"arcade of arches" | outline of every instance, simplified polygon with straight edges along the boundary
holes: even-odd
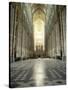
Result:
[[[65,51],[66,47],[66,8],[65,6],[53,5],[31,4],[25,4],[15,3],[11,3],[10,6],[10,56],[11,62],[15,61],[17,59],[23,59],[39,57],[45,57],[56,58],[65,59],[66,55],[66,49]]]

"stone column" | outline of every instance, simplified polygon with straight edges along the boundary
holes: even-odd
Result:
[[[17,34],[17,39],[16,52],[16,57],[20,59],[21,59],[22,47],[22,39],[21,41],[22,37],[22,25],[21,18],[22,20],[21,15],[21,9],[19,8],[20,9],[19,12],[18,18],[19,16],[18,23],[18,31],[17,29],[18,33],[17,31],[18,36]]]
[[[49,55],[51,58],[51,43],[50,34],[49,37]]]
[[[52,44],[51,42],[52,53],[52,57],[54,57],[54,33],[53,35],[54,31],[52,29],[51,36],[51,40]]]
[[[14,16],[13,15],[14,19],[13,21],[14,21],[13,25],[13,29],[12,38],[12,62],[16,61],[15,60],[15,55],[14,57],[15,53],[15,32],[16,20],[16,7],[14,3]],[[11,3],[12,4],[13,6],[13,3]],[[12,20],[11,19],[11,21],[12,21]]]
[[[59,29],[59,25],[57,20],[56,25],[56,55],[59,59],[61,55],[60,54],[60,38]]]
[[[52,56],[52,29],[51,31],[51,58]]]
[[[62,26],[63,30],[63,61],[65,59],[66,53],[66,9],[65,11],[66,8],[64,6],[62,13],[62,24],[63,28]]]
[[[53,56],[55,59],[56,53],[56,40],[55,31],[55,27],[54,25],[53,32],[53,50],[54,54]]]
[[[11,2],[9,5],[9,11],[10,9],[9,15],[10,19],[9,26],[9,36],[10,42],[9,40],[9,45],[10,57],[9,55],[10,59],[10,62],[13,62],[13,43],[14,31],[14,26],[15,14],[15,10]]]

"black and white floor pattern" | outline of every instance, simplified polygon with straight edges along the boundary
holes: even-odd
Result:
[[[10,72],[11,70],[10,74],[11,78],[10,81],[10,85],[12,88],[17,87],[25,87],[40,86],[46,86],[51,85],[49,86],[54,85],[65,85],[66,83],[66,63],[64,61],[52,59],[44,58],[46,59],[40,58],[36,59],[26,60],[24,62],[23,60],[13,63],[11,63],[11,68]]]

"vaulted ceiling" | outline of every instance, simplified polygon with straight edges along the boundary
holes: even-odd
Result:
[[[32,4],[32,9],[33,21],[35,21],[40,18],[40,20],[41,18],[44,22],[46,14],[45,8],[47,7],[43,4]]]

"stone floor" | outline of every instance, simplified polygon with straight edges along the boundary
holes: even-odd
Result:
[[[31,59],[23,61],[23,60],[15,62],[16,63],[11,63],[11,67],[10,72],[11,70],[10,74],[11,78],[10,83],[10,87],[14,88],[17,87],[25,87],[40,86],[46,86],[50,85],[48,86],[55,85],[65,85],[66,83],[66,63],[64,61],[52,59],[46,58],[40,58],[36,59]]]

